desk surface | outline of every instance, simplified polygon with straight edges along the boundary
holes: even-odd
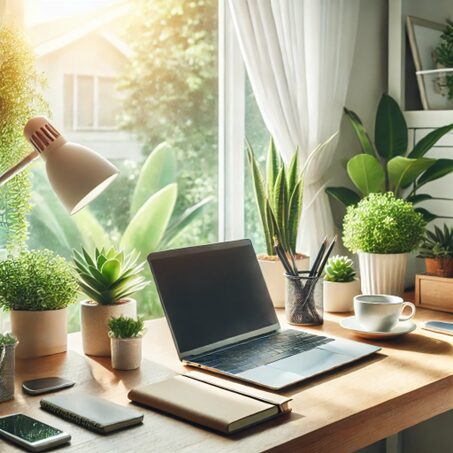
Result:
[[[173,451],[247,452],[274,449],[288,452],[303,448],[306,452],[353,451],[453,408],[453,337],[426,331],[419,328],[409,335],[390,341],[368,341],[382,347],[382,351],[372,357],[290,388],[285,393],[293,398],[291,415],[274,420],[231,437],[222,436],[168,416],[137,407],[145,416],[143,425],[108,436],[97,435],[39,410],[39,397],[25,396],[20,389],[21,382],[28,379],[49,376],[64,376],[77,381],[76,388],[65,391],[82,391],[100,396],[122,404],[127,404],[127,391],[135,386],[160,380],[185,369],[178,360],[165,319],[147,321],[148,331],[145,338],[143,363],[140,370],[126,372],[112,371],[109,359],[83,356],[80,334],[69,335],[69,352],[34,360],[17,361],[16,388],[15,400],[0,405],[1,413],[23,412],[72,434],[72,445],[63,451],[82,452],[124,452]],[[340,315],[327,314],[324,325],[310,330],[344,338],[355,339],[353,335],[339,326]],[[418,309],[416,323],[429,319],[453,320],[453,315]],[[5,453],[19,450],[0,441],[0,452]],[[279,316],[283,325],[284,313],[279,310]]]

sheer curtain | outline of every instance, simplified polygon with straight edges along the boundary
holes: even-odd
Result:
[[[348,87],[358,22],[359,0],[229,0],[231,14],[250,81],[264,121],[284,159],[287,163],[298,145],[303,163],[317,145],[324,142],[338,130]],[[305,176],[303,209],[298,240],[298,251],[314,256],[324,236],[334,234],[334,226],[328,198],[324,191],[326,174],[331,164],[337,140],[333,139],[324,151],[316,154],[307,169]]]

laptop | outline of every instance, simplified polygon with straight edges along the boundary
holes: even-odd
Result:
[[[201,368],[271,389],[280,389],[357,360],[379,351],[378,347],[353,341],[328,337],[301,330],[281,328],[250,240],[241,240],[152,253],[147,256],[179,357],[183,364]]]

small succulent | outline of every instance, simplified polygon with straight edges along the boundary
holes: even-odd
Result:
[[[345,256],[336,255],[328,260],[325,270],[325,274],[324,279],[328,281],[337,282],[349,282],[353,281],[356,274],[353,268],[353,264],[352,260]]]
[[[126,317],[122,316],[116,317],[111,317],[108,323],[109,329],[109,336],[115,338],[130,338],[142,336],[144,333],[144,323],[143,318],[140,317],[136,319],[130,317]]]
[[[3,346],[12,345],[14,345],[18,342],[17,341],[16,337],[9,333],[5,333],[5,334],[0,333],[0,351]]]
[[[453,228],[444,224],[442,229],[435,225],[433,231],[426,231],[424,240],[421,247],[419,256],[425,258],[453,257]]]
[[[149,282],[141,275],[145,262],[137,264],[138,259],[138,255],[132,254],[127,255],[113,247],[108,250],[95,248],[95,253],[91,256],[83,247],[81,252],[74,250],[74,254],[73,258],[76,270],[79,276],[78,283],[83,293],[84,293],[94,301],[102,305],[112,305],[118,303],[132,294],[143,289]]]

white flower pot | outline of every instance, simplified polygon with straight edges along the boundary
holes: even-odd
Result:
[[[325,312],[349,312],[353,311],[353,300],[354,296],[361,294],[360,283],[360,279],[355,279],[350,282],[336,282],[323,280],[323,304]]]
[[[19,310],[14,310],[10,311],[11,329],[12,333],[18,340],[16,351],[16,358],[32,358],[50,355],[67,351],[67,308],[58,310],[31,311]]]
[[[405,278],[409,253],[389,254],[378,254],[358,252],[361,277],[361,290],[363,295],[374,294],[381,294],[403,296],[405,283]]]
[[[81,302],[81,330],[84,353],[88,355],[109,357],[111,355],[110,346],[110,338],[108,335],[108,322],[111,317],[117,317],[122,316],[136,318],[137,314],[135,299],[127,299],[126,301],[110,305],[103,305],[90,301],[85,301]]]
[[[258,261],[272,301],[275,308],[284,308],[285,304],[285,278],[284,276],[285,270],[279,259],[274,260],[258,257]],[[300,271],[305,271],[309,269],[309,257],[303,257],[296,260],[296,265]]]
[[[120,370],[133,370],[139,368],[142,360],[142,337],[122,338],[110,338],[111,344],[111,352],[112,368]]]

